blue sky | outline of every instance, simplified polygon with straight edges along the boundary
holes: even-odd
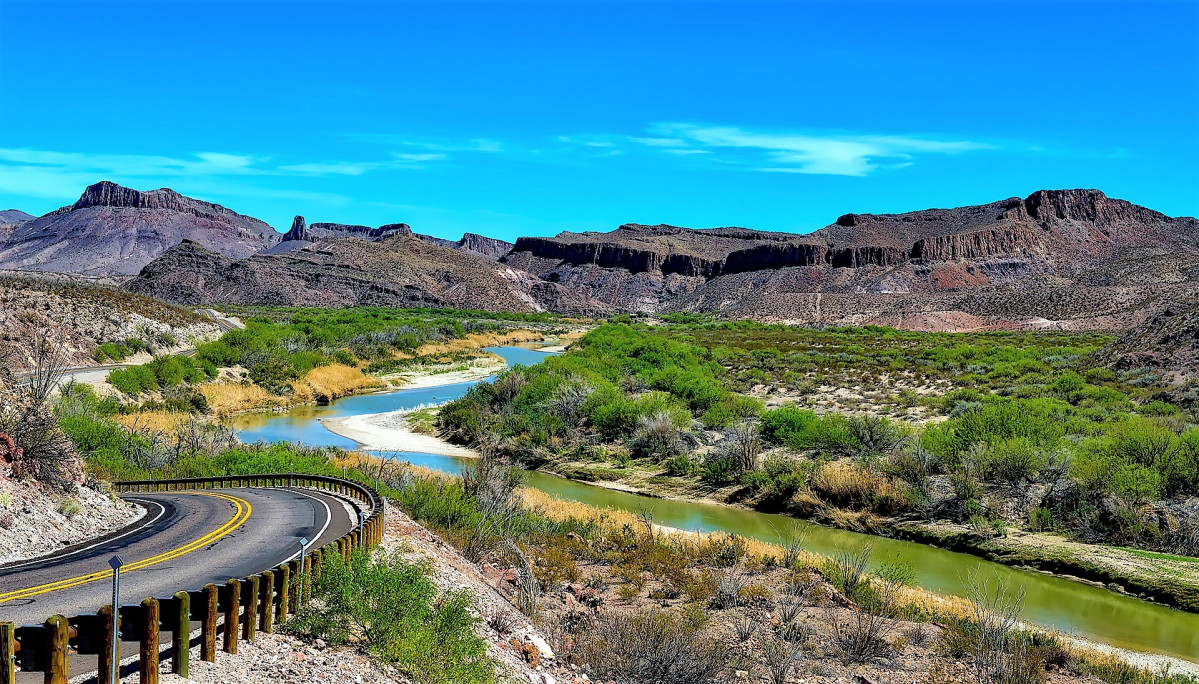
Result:
[[[848,212],[892,212],[986,202],[1043,188],[1090,187],[1175,215],[1199,215],[1199,6],[1198,2],[861,2],[617,3],[179,2],[137,3],[0,0],[0,205],[40,214],[75,200],[85,185],[106,178],[143,190],[166,186],[265,220],[284,231],[297,212],[312,220],[376,225],[403,220],[422,232],[455,237],[468,230],[505,238],[570,230],[609,230],[626,221],[809,232]]]

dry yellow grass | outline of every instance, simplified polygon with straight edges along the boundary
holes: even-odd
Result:
[[[849,460],[843,460],[826,463],[811,479],[811,488],[840,506],[850,502],[865,502],[873,500],[886,499],[893,501],[904,501],[903,495],[885,476],[871,471]]]
[[[545,338],[541,333],[529,330],[516,330],[503,333],[472,333],[463,338],[428,344],[424,345],[417,350],[415,356],[425,356],[478,349],[482,347],[541,341]]]
[[[315,367],[300,380],[293,383],[293,403],[304,404],[315,402],[326,403],[338,398],[366,389],[384,387],[386,383],[368,376],[360,369],[342,364]]]
[[[287,405],[288,399],[272,394],[259,386],[246,383],[227,382],[229,383],[211,383],[198,386],[199,390],[207,399],[210,410],[217,416],[226,416],[245,411],[269,409]]]
[[[146,411],[141,413],[120,415],[116,417],[117,422],[126,427],[135,431],[145,433],[157,433],[167,435],[175,435],[179,427],[185,423],[189,417],[186,413],[159,411]]]

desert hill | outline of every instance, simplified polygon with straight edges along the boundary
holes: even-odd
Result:
[[[397,234],[375,241],[352,238],[330,238],[312,242],[292,241],[299,247],[282,253],[262,253],[243,259],[231,258],[187,240],[145,267],[127,286],[129,290],[183,303],[217,303],[328,306],[373,305],[451,307],[477,309],[524,311],[541,310],[560,297],[557,286],[526,281],[534,280],[476,254],[429,243],[408,234]]]
[[[236,213],[219,205],[190,198],[168,189],[141,192],[106,181],[88,187],[77,202],[20,224],[6,236],[0,234],[0,268],[96,275],[132,275],[140,271],[142,267],[184,240],[191,240],[232,257],[246,257],[279,242],[279,234],[263,221]]]

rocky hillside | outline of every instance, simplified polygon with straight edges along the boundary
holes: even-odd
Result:
[[[0,231],[0,268],[96,275],[134,275],[144,266],[184,240],[190,240],[232,257],[246,257],[279,242],[279,235],[267,223],[237,213],[218,205],[190,198],[168,189],[141,192],[106,181],[88,187],[77,202],[40,217],[23,222],[5,235]]]
[[[9,209],[5,210],[0,210],[0,224],[19,224],[34,218],[34,216],[22,211],[15,209]]]
[[[22,211],[14,209],[9,209],[0,211],[0,245],[3,245],[17,228],[22,224],[34,218],[33,216]]]
[[[521,238],[502,262],[623,311],[702,311],[805,322],[869,323],[952,330],[998,327],[1123,327],[1134,324],[1156,306],[1196,290],[1199,265],[1199,220],[1172,217],[1090,190],[1040,191],[1025,199],[1013,198],[985,205],[888,215],[843,215],[832,225],[806,236],[735,228],[694,230],[670,226],[625,225],[610,233],[564,233],[552,238]]]
[[[531,311],[559,305],[573,311],[570,301],[555,284],[543,283],[466,251],[443,247],[403,233],[372,242],[354,238],[331,238],[312,243],[292,241],[298,247],[283,253],[263,253],[244,259],[234,259],[208,249],[195,242],[184,242],[147,266],[126,286],[129,290],[183,303],[222,302],[226,303],[324,306],[371,305],[449,307],[494,310]]]
[[[21,274],[17,275],[0,275],[0,365],[17,373],[28,369],[32,362],[33,341],[39,333],[63,344],[66,365],[83,366],[122,360],[106,357],[97,360],[97,352],[101,344],[123,345],[129,357],[125,361],[148,360],[152,351],[165,352],[189,347],[200,341],[220,336],[221,331],[214,323],[188,310],[109,286],[86,282],[66,276]]]
[[[328,238],[355,238],[371,241],[378,241],[398,235],[410,236],[432,244],[474,253],[494,261],[508,253],[512,247],[512,243],[471,233],[465,233],[462,238],[456,241],[415,233],[407,223],[388,224],[374,228],[368,226],[331,223],[314,223],[309,226],[303,216],[296,216],[290,229],[283,237],[283,242],[269,251],[277,254],[291,251],[303,245],[294,243],[312,244]]]
[[[1141,368],[1150,368],[1166,374],[1168,379],[1177,382],[1199,379],[1199,299],[1190,299],[1169,305],[1134,328],[1129,330],[1097,355],[1096,362],[1120,370],[1131,370]]]

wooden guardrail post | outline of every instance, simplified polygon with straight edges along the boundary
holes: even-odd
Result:
[[[231,654],[237,654],[237,642],[239,634],[240,596],[241,582],[236,579],[229,579],[226,584],[228,591],[228,598],[225,610],[224,637],[223,647],[225,652]]]
[[[105,605],[98,612],[102,624],[103,633],[102,646],[98,658],[98,678],[99,684],[115,684],[111,681],[111,660],[114,641],[117,649],[117,659],[120,660],[120,641],[119,637],[120,621],[118,614],[116,628],[114,632],[112,619],[114,609],[113,605]]]
[[[279,598],[278,611],[278,623],[282,624],[286,621],[289,610],[290,570],[290,564],[285,563],[280,566]]]
[[[201,659],[207,662],[214,662],[216,651],[216,639],[218,612],[218,589],[215,584],[210,584],[204,586],[205,604],[202,628]]]
[[[248,588],[247,604],[245,612],[245,639],[248,641],[254,641],[256,637],[259,608],[260,579],[258,575],[253,575],[248,578],[249,585]]]
[[[190,596],[186,591],[175,592],[174,597],[178,603],[178,610],[174,626],[172,642],[172,672],[184,678],[188,678],[189,674],[190,640],[191,625],[190,614]]]
[[[45,626],[48,632],[50,650],[48,664],[44,680],[46,684],[67,684],[69,678],[68,665],[69,643],[69,624],[66,618],[60,615],[54,615],[46,620]]]
[[[1,622],[0,627],[0,684],[15,684],[15,664],[16,652],[15,625],[11,622]]]
[[[302,592],[300,598],[301,605],[307,605],[311,599],[313,567],[314,554],[309,554],[301,559],[302,567],[302,577],[301,586]]]
[[[144,630],[140,642],[139,665],[140,680],[141,684],[158,684],[160,611],[159,602],[153,598],[146,598],[141,603],[145,621]]]
[[[292,614],[298,613],[300,607],[301,581],[301,565],[299,559],[288,563],[291,571],[292,587],[290,594],[290,602],[289,609]]]
[[[261,601],[262,607],[262,619],[261,623],[262,631],[269,634],[273,631],[273,626],[275,606],[274,601],[274,572],[269,570],[262,573],[263,581],[261,585],[262,597]]]

